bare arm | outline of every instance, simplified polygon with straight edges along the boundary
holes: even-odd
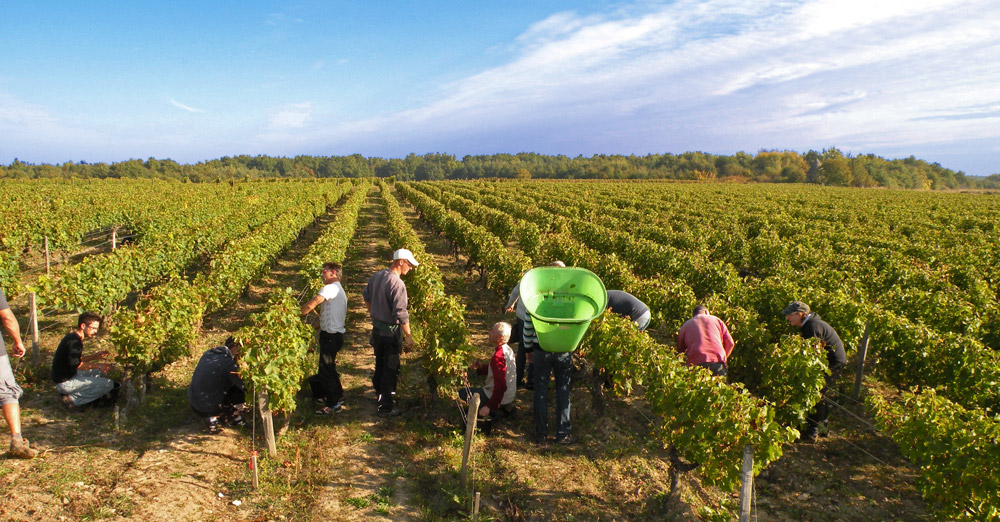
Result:
[[[19,325],[12,311],[8,308],[0,311],[0,323],[2,323],[3,327],[12,338],[15,343],[10,353],[15,357],[22,357],[25,352],[25,347],[21,338]]]
[[[301,310],[301,315],[305,315],[309,313],[317,306],[326,300],[322,295],[317,295],[313,299],[302,305]]]

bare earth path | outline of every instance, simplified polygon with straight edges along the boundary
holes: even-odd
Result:
[[[382,229],[384,213],[378,191],[372,191],[359,216],[359,224],[344,263],[344,285],[348,298],[347,334],[344,347],[336,359],[345,393],[345,411],[326,417],[315,417],[306,422],[304,437],[312,441],[304,458],[313,460],[315,468],[327,472],[316,490],[310,518],[314,520],[415,520],[420,515],[410,501],[411,484],[407,477],[407,459],[400,445],[402,418],[385,419],[375,416],[376,402],[371,382],[374,360],[368,340],[370,322],[361,293],[371,274],[388,266],[392,254]],[[412,413],[414,391],[405,378],[413,368],[412,357],[404,361],[404,380],[399,387],[398,396],[407,416]]]

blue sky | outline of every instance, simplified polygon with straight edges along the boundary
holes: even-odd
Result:
[[[409,153],[483,154],[529,152],[570,155],[705,152],[723,154],[764,149],[817,150],[833,147],[855,154],[873,153],[888,158],[914,156],[974,175],[1000,173],[1000,11],[991,0],[828,0],[532,1],[472,1],[402,2],[379,1],[217,2],[8,2],[0,6],[0,164],[18,159],[33,163],[168,158],[187,163],[239,154],[404,156]]]

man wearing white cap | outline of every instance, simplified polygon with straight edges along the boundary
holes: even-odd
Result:
[[[375,370],[373,378],[373,385],[378,397],[378,416],[395,416],[402,412],[394,407],[394,398],[400,367],[400,356],[404,340],[408,349],[413,347],[413,342],[409,322],[407,289],[401,277],[419,264],[409,249],[399,249],[394,252],[392,264],[386,269],[381,270],[373,275],[364,289],[362,295],[368,307],[373,325],[371,340],[375,355]]]

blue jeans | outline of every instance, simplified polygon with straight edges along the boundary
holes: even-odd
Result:
[[[115,382],[110,379],[104,377],[100,369],[89,369],[87,370],[78,370],[74,376],[70,379],[55,385],[56,390],[61,394],[69,396],[73,405],[79,406],[93,402],[115,389]]]
[[[556,432],[557,438],[569,435],[571,431],[570,414],[570,380],[572,368],[572,352],[558,353],[548,352],[537,348],[534,352],[534,399],[533,403],[536,440],[544,440],[547,435],[547,416],[548,386],[550,373],[554,373],[555,381],[556,409],[558,420]]]

